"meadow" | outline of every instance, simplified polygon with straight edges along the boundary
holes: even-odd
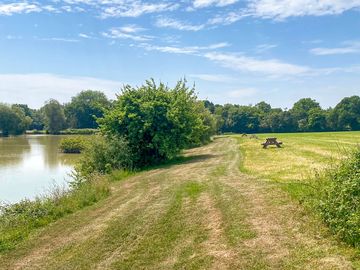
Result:
[[[112,181],[110,188],[111,194],[106,198],[90,206],[63,217],[52,224],[34,232],[14,249],[0,254],[0,268],[5,269],[184,269],[355,269],[360,267],[359,251],[345,244],[331,234],[323,222],[300,204],[292,186],[300,186],[311,178],[313,173],[339,161],[360,141],[360,132],[337,133],[275,134],[283,143],[283,148],[262,149],[260,143],[271,134],[259,134],[259,140],[245,138],[240,135],[218,136],[208,145],[184,151],[182,158],[175,162],[142,171],[121,181]]]
[[[282,186],[290,188],[292,192],[296,192],[296,187],[301,187],[304,183],[309,181],[326,169],[334,166],[343,158],[348,156],[350,152],[360,145],[360,132],[357,131],[353,132],[332,132],[310,133],[283,133],[257,134],[258,139],[250,139],[250,136],[246,137],[239,135],[234,136],[239,142],[241,146],[241,151],[243,158],[241,166],[241,170],[246,173],[277,182]],[[274,137],[283,142],[282,148],[278,148],[271,146],[266,149],[262,149],[260,144],[268,137]]]

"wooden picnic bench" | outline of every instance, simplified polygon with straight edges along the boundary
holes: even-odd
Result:
[[[262,142],[263,148],[267,148],[267,146],[271,145],[275,145],[279,148],[281,147],[282,143],[281,141],[277,141],[277,138],[266,138],[266,140],[263,144]]]

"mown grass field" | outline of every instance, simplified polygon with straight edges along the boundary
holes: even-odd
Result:
[[[303,184],[313,180],[314,176],[320,173],[325,169],[336,165],[339,160],[347,156],[356,147],[360,146],[360,132],[325,132],[323,133],[290,133],[268,134],[257,134],[258,140],[238,135],[233,136],[240,142],[243,156],[241,167],[242,171],[252,175],[277,182],[289,191],[295,196],[300,195],[302,188],[306,188]],[[268,137],[275,137],[284,144],[281,149],[271,146],[266,149],[262,149],[260,144]]]
[[[360,141],[360,133],[330,133],[310,134],[280,134],[276,136],[285,143],[282,149],[261,149],[261,140],[252,140],[238,136],[219,136],[210,145],[186,151],[180,162],[139,173],[122,181],[112,183],[110,197],[65,217],[50,225],[39,230],[14,250],[0,254],[0,269],[360,269],[360,252],[336,240],[318,218],[311,215],[278,184],[300,183],[309,178],[315,169],[320,169],[339,159]],[[270,135],[264,134],[259,136],[262,140]]]

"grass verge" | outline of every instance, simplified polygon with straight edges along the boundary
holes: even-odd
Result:
[[[14,204],[0,205],[0,254],[13,249],[21,242],[28,238],[32,232],[53,222],[64,216],[75,212],[83,208],[91,205],[109,196],[110,192],[110,182],[122,180],[132,175],[132,172],[118,171],[113,171],[110,176],[98,175],[92,176],[89,181],[83,182],[75,186],[69,190],[57,187],[52,190],[48,195],[31,200],[23,200]]]

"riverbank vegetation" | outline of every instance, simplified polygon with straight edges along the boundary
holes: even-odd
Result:
[[[71,189],[65,189],[55,186],[51,193],[33,200],[23,200],[17,203],[8,205],[4,204],[0,206],[0,253],[10,250],[14,248],[28,237],[31,232],[57,220],[62,217],[85,207],[93,204],[109,195],[110,191],[109,180],[105,177],[97,175],[93,175],[88,181],[80,181],[75,178],[74,182]]]

